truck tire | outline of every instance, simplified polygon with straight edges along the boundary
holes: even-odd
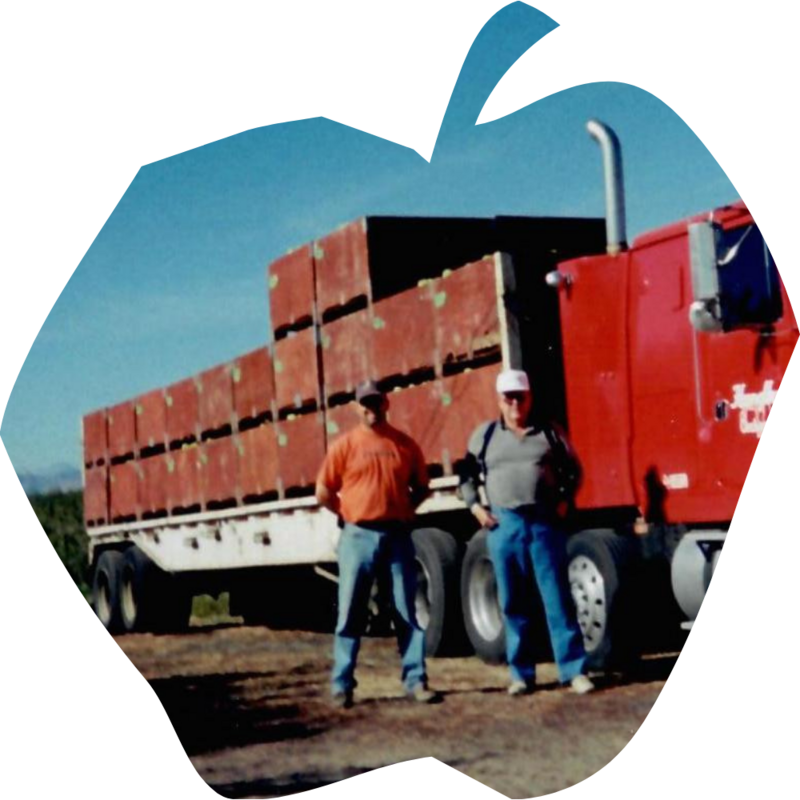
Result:
[[[494,569],[489,554],[486,541],[487,531],[484,529],[477,532],[469,542],[464,556],[461,573],[461,600],[464,625],[468,638],[476,653],[486,663],[502,663],[505,659],[505,634],[503,620],[497,596],[497,587]]]
[[[456,654],[464,649],[466,637],[460,606],[459,578],[461,557],[457,542],[451,534],[440,529],[427,528],[413,531],[412,537],[416,553],[417,571],[417,593],[415,605],[417,620],[426,633],[426,654],[431,657]]]
[[[376,638],[394,637],[393,603],[390,576],[384,572],[378,572],[371,588],[367,611],[367,618],[365,628],[365,635]],[[336,602],[338,612],[338,587]]]
[[[120,579],[123,557],[119,551],[107,550],[100,554],[94,572],[92,591],[92,604],[96,614],[106,629],[112,634],[119,633],[122,629],[120,610]]]
[[[163,571],[136,545],[124,552],[120,575],[120,612],[122,627],[125,632],[177,632],[186,628],[190,618],[192,597],[174,576]]]
[[[591,669],[625,668],[636,658],[638,642],[634,629],[635,605],[632,601],[634,569],[637,553],[635,542],[608,529],[584,530],[571,537],[567,542],[569,584]]]

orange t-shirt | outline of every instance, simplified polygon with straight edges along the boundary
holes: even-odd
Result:
[[[418,445],[407,435],[384,422],[377,431],[361,425],[334,441],[321,468],[318,479],[328,490],[339,495],[341,515],[346,522],[354,523],[372,521],[411,521],[416,513],[411,501],[410,488],[428,488],[428,476],[424,458]]]

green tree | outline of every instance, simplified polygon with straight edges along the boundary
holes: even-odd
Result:
[[[29,499],[38,519],[56,552],[82,593],[88,598],[90,594],[88,555],[88,542],[83,523],[83,506],[82,493],[78,491],[32,495]]]

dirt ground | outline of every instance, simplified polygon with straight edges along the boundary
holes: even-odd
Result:
[[[195,768],[213,789],[227,798],[276,797],[315,788],[386,765],[430,755],[511,798],[540,796],[573,785],[602,768],[626,745],[651,708],[676,659],[676,654],[645,658],[634,676],[598,676],[598,692],[581,698],[558,686],[554,665],[542,664],[538,676],[539,688],[534,695],[514,699],[506,694],[507,676],[505,667],[485,665],[476,658],[431,659],[428,663],[430,685],[443,693],[440,705],[419,705],[404,698],[399,680],[399,661],[392,638],[365,638],[359,663],[356,705],[350,710],[332,708],[327,699],[331,641],[330,635],[231,625],[193,629],[180,636],[127,635],[116,641],[149,682],[163,704]]]

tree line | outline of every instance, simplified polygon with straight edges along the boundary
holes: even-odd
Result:
[[[83,500],[81,491],[71,491],[32,495],[28,498],[38,519],[55,550],[70,575],[85,597],[89,598],[91,591],[88,558],[88,538],[84,530],[83,515]]]

